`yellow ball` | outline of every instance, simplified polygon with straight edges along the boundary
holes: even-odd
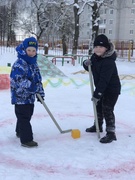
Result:
[[[75,129],[73,130],[72,130],[71,134],[72,138],[77,139],[75,138],[80,138],[81,132],[80,134],[80,130],[76,129]]]

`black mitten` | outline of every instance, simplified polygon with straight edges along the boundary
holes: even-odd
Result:
[[[38,96],[36,94],[37,101],[41,103],[42,105],[42,103]],[[42,95],[41,97],[44,102],[44,97]]]

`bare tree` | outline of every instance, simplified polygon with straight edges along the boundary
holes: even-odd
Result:
[[[16,4],[17,0],[11,0],[13,1],[9,0],[10,1],[4,0],[6,1],[0,1],[0,13],[1,11],[0,16],[0,38],[2,42],[3,40],[3,43],[6,39],[7,43],[7,46],[10,46],[14,41],[15,43],[15,33],[14,29],[16,18],[16,12],[17,8]]]
[[[92,12],[92,20],[89,21],[92,21],[92,29],[91,40],[89,46],[89,54],[93,53],[92,52],[93,47],[93,43],[95,38],[98,34],[99,30],[100,12],[101,7],[104,6],[109,6],[116,0],[81,0],[82,5],[80,9],[80,13],[79,11],[80,14],[84,9],[86,5],[90,7],[90,9]]]
[[[7,46],[9,46],[14,42],[16,41],[15,36],[14,28],[15,24],[16,14],[16,1],[9,1],[7,8],[7,21],[8,19],[7,24]]]
[[[46,17],[44,8],[45,8],[43,3],[39,1],[32,0],[28,3],[30,4],[24,4],[23,8],[22,8],[24,12],[24,14],[22,13],[23,14],[20,18],[18,22],[18,24],[20,24],[22,30],[23,30],[28,34],[32,34],[36,36],[38,40],[39,40],[42,35],[44,32],[49,20]]]
[[[60,35],[62,39],[63,55],[67,54],[68,52],[68,48],[67,46],[69,38],[73,37],[73,18],[71,10],[71,7],[67,5],[63,2],[62,1],[60,8],[61,6],[61,18],[59,22],[59,27],[58,27]]]
[[[21,21],[21,25],[22,29],[24,29],[26,33],[28,33],[32,34],[36,36],[38,40],[40,39],[44,39],[47,43],[50,39],[51,40],[52,48],[54,47],[54,37],[59,35],[61,38],[63,45],[63,54],[67,53],[67,43],[68,37],[72,34],[73,30],[72,22],[73,22],[71,14],[71,10],[69,11],[70,8],[66,6],[67,5],[57,0],[53,1],[49,0],[44,1],[42,0],[35,1],[37,0],[29,0],[31,3],[29,7],[29,4],[26,8],[24,5],[25,16],[22,17]]]
[[[6,34],[5,29],[7,25],[6,26],[7,22],[6,24],[7,20],[6,22],[7,18],[6,19],[7,9],[5,5],[4,6],[0,6],[0,13],[1,11],[0,16],[0,37],[1,41],[4,41],[5,37],[6,39]]]
[[[78,15],[79,7],[78,0],[74,0],[74,6],[73,4],[74,12],[74,21],[75,19],[74,26],[74,34],[73,45],[72,54],[77,54],[78,43],[79,33],[79,13]]]

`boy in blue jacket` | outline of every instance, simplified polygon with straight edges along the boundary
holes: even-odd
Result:
[[[39,69],[37,63],[37,56],[38,44],[37,40],[33,37],[29,37],[31,38],[26,38],[16,49],[18,56],[18,58],[13,65],[11,70],[10,77],[11,97],[11,103],[15,105],[15,114],[17,118],[16,129],[16,134],[20,139],[21,145],[25,147],[33,147],[38,146],[37,142],[33,141],[33,136],[32,127],[30,121],[33,114],[34,109],[34,105],[36,93],[39,93],[44,100],[45,93],[44,95],[44,90],[42,84],[42,80]],[[40,101],[39,99],[36,100]]]
[[[102,143],[109,143],[115,140],[116,140],[115,127],[115,122],[114,107],[117,101],[118,97],[119,96],[121,87],[116,65],[115,61],[117,56],[115,50],[114,51],[114,46],[108,39],[104,34],[102,34],[97,36],[94,42],[94,52],[92,55],[90,60],[84,60],[83,65],[84,69],[88,71],[88,65],[91,65],[91,68],[93,76],[95,88],[92,99],[96,106],[97,110],[97,114],[100,132],[104,131],[103,130],[103,119],[105,119],[106,125],[106,136],[100,139],[101,144]],[[86,132],[96,132],[96,128],[95,124],[91,127],[86,129]]]

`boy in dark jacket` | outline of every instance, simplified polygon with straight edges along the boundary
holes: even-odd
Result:
[[[33,37],[29,37],[31,38],[26,38],[16,49],[16,50],[18,54],[18,58],[13,65],[12,68],[10,76],[11,96],[11,101],[15,106],[15,114],[17,118],[16,129],[16,133],[17,137],[20,137],[21,145],[27,147],[32,147],[39,146],[37,142],[33,141],[33,135],[32,128],[30,122],[32,115],[33,115],[35,98],[36,93],[40,94],[43,99],[44,97],[44,91],[41,80],[42,81],[39,69],[37,63],[37,54],[38,44],[37,40]]]
[[[114,107],[117,101],[118,97],[119,96],[121,87],[120,82],[118,75],[117,68],[115,63],[116,57],[116,53],[114,49],[114,45],[108,40],[108,38],[103,34],[97,36],[94,42],[94,52],[90,60],[84,60],[83,65],[84,69],[88,71],[88,66],[91,65],[91,68],[93,76],[95,88],[92,99],[92,101],[96,104],[99,127],[100,132],[104,132],[102,127],[103,123],[103,119],[105,119],[106,125],[106,136],[100,139],[101,144],[102,143],[109,143],[116,139],[115,128],[115,122]],[[96,131],[95,121],[92,127],[86,129],[86,132],[96,132]]]

